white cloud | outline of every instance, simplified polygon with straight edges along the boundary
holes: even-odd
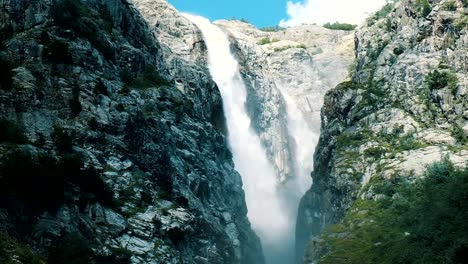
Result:
[[[296,2],[288,1],[286,6],[288,18],[280,21],[279,26],[286,27],[298,25],[305,23],[316,23],[320,25],[329,22],[339,22],[355,24],[361,24],[369,14],[376,11],[385,4],[385,0],[304,0],[301,2]]]

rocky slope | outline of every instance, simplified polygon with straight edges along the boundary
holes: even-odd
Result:
[[[352,63],[353,33],[345,31],[330,30],[314,25],[305,25],[286,29],[266,30],[260,30],[247,23],[235,20],[214,22],[224,29],[231,37],[233,44],[233,49],[237,54],[244,80],[248,88],[248,106],[254,126],[267,148],[268,154],[275,165],[281,181],[285,182],[297,176],[295,161],[297,157],[295,152],[296,144],[288,128],[288,106],[285,96],[291,97],[291,103],[299,109],[307,126],[314,134],[318,135],[320,127],[320,110],[323,104],[323,97],[326,92],[340,82],[346,79],[348,75],[348,66]]]
[[[79,263],[226,263],[263,263],[261,246],[248,221],[241,180],[233,165],[226,142],[221,97],[206,68],[206,51],[199,31],[163,1],[92,0],[88,1],[55,0],[43,1],[13,1],[0,1],[1,74],[0,81],[0,231],[30,246],[50,263],[63,263],[74,258]],[[1,260],[8,264],[15,259],[26,264],[30,262],[21,258],[22,247],[2,248]]]
[[[465,167],[468,160],[468,102],[467,98],[468,88],[467,62],[468,47],[467,24],[467,1],[423,1],[405,0],[385,12],[381,12],[369,19],[365,25],[358,29],[355,37],[357,66],[352,81],[342,83],[326,94],[322,116],[322,129],[319,143],[314,158],[313,185],[301,201],[296,229],[298,262],[305,252],[304,263],[318,263],[330,252],[320,233],[326,226],[341,221],[345,215],[366,215],[368,211],[359,207],[359,203],[353,207],[353,212],[349,211],[356,199],[363,201],[380,199],[384,196],[376,191],[377,184],[385,183],[391,185],[398,176],[411,175],[411,179],[420,177],[428,165],[446,158],[458,167]],[[344,230],[334,236],[346,237],[349,233]],[[357,221],[358,226],[365,220]]]

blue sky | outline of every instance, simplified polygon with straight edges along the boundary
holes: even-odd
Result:
[[[258,27],[277,25],[280,20],[286,16],[285,9],[287,1],[283,0],[169,0],[167,1],[176,7],[179,11],[188,12],[206,17],[211,20],[228,19],[235,17],[239,19],[244,18]]]
[[[304,23],[312,23],[323,24],[327,22],[333,22],[337,21],[349,23],[358,24],[362,22],[368,14],[377,10],[385,3],[385,0],[296,0],[292,1],[284,0],[167,0],[180,11],[187,12],[206,17],[212,20],[236,18],[244,18],[258,27],[272,26],[276,25],[287,26],[292,26]]]

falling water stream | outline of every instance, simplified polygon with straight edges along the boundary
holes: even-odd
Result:
[[[251,119],[247,113],[245,105],[247,97],[246,88],[238,68],[238,63],[231,52],[228,37],[222,30],[205,18],[188,14],[183,14],[201,30],[208,50],[208,66],[213,79],[217,84],[223,100],[223,105],[228,131],[228,140],[233,156],[235,168],[241,175],[248,209],[248,217],[254,230],[261,239],[267,263],[272,264],[293,262],[294,242],[294,229],[297,205],[300,197],[306,191],[295,189],[296,193],[291,200],[279,184],[277,175],[272,165],[268,159],[259,137],[251,127]],[[289,118],[288,125],[290,131],[302,132],[298,119]],[[299,176],[290,189],[310,187],[310,183],[304,185],[304,180],[299,180]],[[296,154],[302,156],[310,154],[301,152],[302,148],[296,148]],[[303,144],[294,137],[297,145]],[[301,167],[295,170],[301,171]]]

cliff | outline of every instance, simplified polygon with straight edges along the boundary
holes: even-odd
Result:
[[[379,229],[369,229],[373,220],[378,224],[379,215],[383,210],[379,204],[386,202],[386,208],[393,208],[397,203],[406,208],[402,197],[410,201],[411,196],[400,189],[403,182],[411,184],[410,192],[419,193],[419,186],[425,186],[423,177],[430,180],[440,164],[426,172],[428,165],[445,160],[449,169],[437,171],[449,171],[465,167],[468,160],[467,136],[468,132],[467,67],[468,42],[467,31],[466,1],[420,1],[404,0],[394,6],[389,5],[369,19],[364,26],[358,28],[355,36],[356,50],[356,67],[351,81],[342,83],[326,94],[322,115],[322,128],[319,143],[314,156],[313,186],[301,200],[296,232],[298,262],[305,252],[304,263],[359,263],[352,260],[366,250],[376,248],[383,243],[388,232],[379,238],[367,235],[367,244],[355,237],[357,230],[371,231],[378,234]],[[355,238],[364,244],[355,244],[354,255],[333,251],[345,248],[355,242]],[[408,244],[405,249],[396,250],[388,246],[386,253],[393,251],[404,256],[411,248]],[[404,237],[412,238],[412,232],[402,232],[393,240],[406,241]],[[386,263],[383,252],[378,263]],[[386,217],[397,220],[395,214]],[[448,227],[451,215],[446,215]],[[374,263],[369,254],[368,263]],[[434,205],[434,215],[438,214]],[[323,232],[331,224],[336,224]]]
[[[260,241],[250,228],[240,176],[235,170],[226,141],[221,97],[206,68],[206,50],[199,31],[164,1],[92,0],[88,1],[55,0],[51,1],[0,1],[1,72],[0,85],[0,231],[22,244],[27,244],[50,263],[61,263],[73,259],[78,263],[213,263],[264,263]],[[9,263],[15,259],[29,264],[31,259],[23,258],[25,250],[13,243],[2,245],[1,262]]]
[[[324,94],[334,86],[348,77],[348,66],[352,63],[353,33],[348,31],[330,30],[316,25],[305,25],[291,28],[263,29],[258,29],[248,23],[235,20],[223,20],[214,22],[231,35],[234,50],[238,57],[245,83],[248,87],[248,99],[247,106],[251,114],[253,124],[267,149],[270,158],[275,164],[281,181],[286,182],[298,177],[295,164],[298,157],[296,151],[297,145],[305,142],[296,142],[289,125],[288,114],[292,111],[291,107],[297,108],[303,122],[312,135],[318,138],[320,127],[320,110],[323,104]],[[313,150],[316,140],[308,138],[311,144],[310,150]],[[308,157],[304,163],[311,163],[311,157]]]

